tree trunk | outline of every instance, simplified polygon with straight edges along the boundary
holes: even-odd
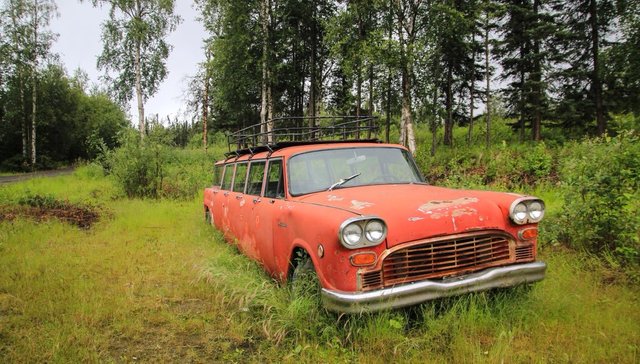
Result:
[[[205,153],[207,152],[208,148],[208,117],[209,95],[209,80],[208,61],[205,71],[203,103],[202,108],[203,133],[203,145]]]
[[[136,44],[136,50],[134,60],[134,66],[136,75],[135,84],[137,103],[139,123],[139,131],[141,140],[144,139],[145,133],[145,127],[144,110],[141,80],[141,55],[140,44]]]
[[[263,43],[262,52],[262,72],[261,93],[260,130],[262,141],[264,143],[268,142],[267,133],[267,106],[268,100],[267,91],[268,73],[267,69],[268,57],[268,35],[269,29],[267,13],[268,0],[262,0],[260,10],[262,33],[262,39]]]
[[[391,113],[391,97],[392,75],[392,68],[389,64],[388,68],[386,98],[386,106],[385,139],[386,143],[390,143],[390,135]],[[391,41],[393,34],[393,0],[390,0],[389,5],[390,12],[388,20],[388,40],[387,51],[390,56],[391,52]]]
[[[36,162],[36,136],[37,102],[37,70],[38,64],[36,47],[38,39],[38,0],[35,0],[33,8],[33,48],[34,46],[33,53],[31,76],[32,80],[32,104],[31,127],[31,166],[34,167]]]
[[[485,18],[485,61],[486,97],[486,111],[485,115],[486,127],[486,147],[489,148],[491,143],[491,90],[490,86],[491,72],[490,68],[489,29],[489,13],[488,9]]]
[[[402,84],[402,101],[401,124],[400,136],[401,144],[407,147],[413,155],[416,151],[416,143],[413,128],[412,113],[411,90],[411,67],[410,63],[411,59],[409,52],[412,46],[413,39],[410,31],[405,42],[404,34],[405,28],[404,19],[404,15],[402,15],[402,8],[400,12],[398,24],[399,38],[401,50]]]
[[[600,76],[599,47],[599,39],[597,9],[597,4],[596,0],[590,0],[590,18],[592,37],[592,54],[593,68],[592,81],[596,107],[596,114],[597,130],[599,135],[606,133],[607,127],[607,123],[604,114],[602,98],[602,82]]]
[[[433,96],[433,119],[431,125],[432,138],[431,149],[431,156],[434,157],[436,153],[437,141],[437,132],[439,121],[439,115],[438,110],[436,106],[438,101],[438,87],[434,87]],[[436,80],[439,77],[435,77]]]
[[[403,88],[402,97],[403,98],[402,105],[402,120],[403,118],[405,144],[413,155],[416,151],[416,142],[413,128],[412,113],[411,90],[411,72],[408,65],[406,63],[403,69],[402,84]]]
[[[447,68],[446,94],[446,110],[447,116],[445,121],[444,140],[444,144],[449,146],[453,145],[453,106],[452,83],[453,83],[452,76],[452,67],[449,65]]]
[[[25,106],[25,96],[24,83],[22,71],[18,72],[19,83],[20,105],[21,114],[22,144],[22,149],[23,163],[27,163],[29,156],[29,148],[30,150],[29,141],[29,135],[27,114]]]
[[[374,70],[373,65],[372,63],[369,67],[369,91],[368,110],[368,114],[369,116],[373,116],[373,108],[374,88],[373,90],[374,82]],[[372,120],[370,119],[369,123],[368,134],[368,139],[371,139],[372,136],[371,133]]]
[[[474,107],[475,85],[475,62],[476,58],[475,37],[475,28],[472,37],[472,48],[473,46],[471,67],[472,67],[471,73],[470,88],[469,86],[470,94],[470,116],[468,129],[467,142],[469,144],[471,144],[472,137],[474,124]]]
[[[272,92],[271,82],[267,82],[267,113],[268,117],[267,122],[267,141],[269,144],[273,143],[273,132],[274,126],[273,122],[274,114],[274,106]],[[268,71],[267,77],[269,81],[272,78],[270,69]]]
[[[542,89],[541,85],[542,81],[542,72],[540,58],[540,42],[538,37],[534,37],[533,47],[534,59],[533,65],[534,69],[531,76],[533,83],[534,113],[532,123],[532,139],[535,141],[541,141],[542,104]],[[533,10],[535,18],[535,27],[538,27],[539,10],[540,0],[534,0],[533,5]]]

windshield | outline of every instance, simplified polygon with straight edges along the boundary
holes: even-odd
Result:
[[[292,196],[333,189],[367,185],[409,183],[419,183],[423,181],[409,153],[403,149],[382,147],[365,147],[361,148],[330,149],[305,153],[293,156],[288,163],[289,188]]]

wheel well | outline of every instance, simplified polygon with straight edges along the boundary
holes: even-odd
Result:
[[[290,281],[293,275],[293,273],[298,264],[301,262],[303,258],[307,257],[311,258],[309,254],[304,248],[300,247],[295,247],[292,252],[289,261],[289,266],[287,274],[287,281]]]

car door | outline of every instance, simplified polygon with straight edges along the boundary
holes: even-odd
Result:
[[[244,191],[246,183],[248,164],[247,162],[237,162],[232,187],[228,199],[228,215],[230,230],[232,237],[231,241],[235,240],[240,241],[247,232],[247,213],[245,208],[246,200],[244,195]]]
[[[235,163],[227,163],[224,168],[220,191],[214,195],[214,207],[212,212],[214,221],[217,228],[223,232],[225,236],[230,237],[230,220],[228,215],[230,190],[232,186],[235,169]]]
[[[264,160],[257,160],[250,163],[248,170],[248,174],[244,196],[245,204],[241,208],[247,217],[244,229],[239,237],[240,247],[243,252],[248,256],[262,262],[259,252],[258,245],[269,239],[269,236],[265,236],[259,231],[260,227],[264,222],[260,220],[260,216],[256,214],[256,209],[259,209],[262,201],[261,195],[263,189],[266,161]]]
[[[274,238],[281,222],[278,217],[281,213],[285,200],[283,165],[282,158],[268,160],[265,171],[262,197],[254,200],[252,214],[252,221],[254,225],[252,231],[255,236],[256,243],[259,259],[263,264],[265,268],[272,276],[277,276],[279,273],[276,268],[278,261],[289,258],[284,256],[279,256],[274,248],[274,244],[285,244],[286,242],[278,241]]]

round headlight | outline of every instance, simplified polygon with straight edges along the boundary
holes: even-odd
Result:
[[[381,220],[372,220],[367,223],[365,230],[365,235],[368,240],[373,243],[380,243],[385,237],[385,227]]]
[[[527,207],[523,202],[517,204],[513,210],[513,216],[514,222],[520,224],[524,223],[528,216]]]
[[[359,225],[355,223],[351,223],[344,228],[342,234],[343,232],[343,240],[346,244],[351,245],[355,245],[361,240],[362,236],[362,230]]]
[[[544,205],[539,201],[534,201],[530,203],[528,208],[528,212],[531,222],[537,222],[541,220],[544,215]]]

